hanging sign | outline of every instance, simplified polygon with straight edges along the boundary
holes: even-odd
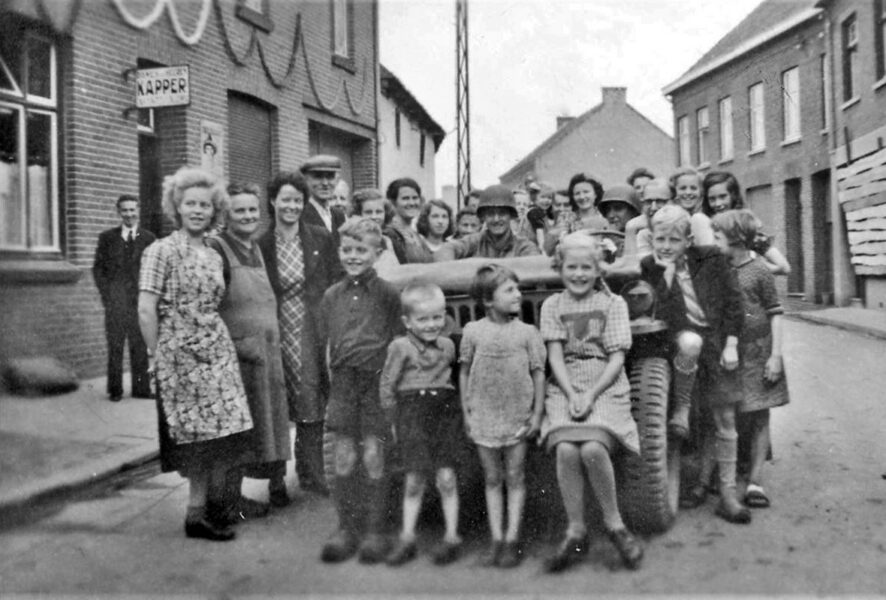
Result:
[[[186,105],[190,104],[190,92],[189,69],[187,65],[136,70],[136,107],[141,108],[153,108]]]

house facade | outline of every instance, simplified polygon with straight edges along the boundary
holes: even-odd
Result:
[[[395,179],[405,177],[413,178],[421,187],[424,198],[437,198],[435,174],[435,155],[445,137],[445,132],[415,97],[391,71],[380,64],[380,95],[378,101],[379,119],[378,123],[379,179],[380,185],[385,186]]]
[[[832,180],[830,158],[832,135],[828,78],[829,56],[822,13],[813,0],[765,0],[682,76],[663,89],[673,104],[675,131],[674,145],[678,165],[693,166],[705,173],[711,170],[729,170],[740,180],[747,206],[755,212],[791,264],[793,270],[787,278],[777,278],[781,291],[806,300],[829,304],[835,301],[836,246],[843,242],[833,232],[840,225],[832,212]]]
[[[844,296],[861,298],[867,308],[886,309],[886,0],[823,0],[816,5],[823,9],[824,29],[828,46],[832,101],[830,106],[833,174],[836,201],[833,206],[834,220],[842,225],[837,232],[843,238],[837,258],[837,283],[845,292]]]
[[[523,184],[527,176],[534,176],[537,180],[546,182],[558,189],[565,189],[571,177],[578,172],[585,172],[599,178],[604,187],[624,183],[628,175],[637,167],[645,167],[661,177],[673,170],[674,154],[673,140],[669,135],[627,103],[627,89],[622,87],[603,87],[602,102],[581,115],[573,118],[558,117],[556,131],[499,178],[501,183],[513,187]]]
[[[377,7],[375,2],[330,1],[295,3],[280,0],[184,1],[133,2],[125,0],[13,0],[0,6],[0,282],[0,359],[33,355],[53,356],[73,366],[81,377],[102,375],[105,361],[103,311],[90,273],[99,232],[118,224],[114,201],[123,192],[141,197],[141,224],[159,234],[169,232],[160,210],[161,179],[185,164],[202,165],[227,179],[265,184],[276,171],[296,168],[310,153],[331,153],[342,157],[344,176],[356,187],[377,185]]]

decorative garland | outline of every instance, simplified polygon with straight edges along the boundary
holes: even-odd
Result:
[[[111,0],[121,17],[127,25],[140,30],[146,29],[153,25],[166,8],[175,33],[179,40],[186,45],[192,46],[197,44],[205,31],[208,20],[212,0],[201,0],[201,8],[196,29],[189,35],[183,31],[173,0],[158,0],[148,15],[140,19],[132,15],[124,5],[124,0]]]
[[[214,5],[215,12],[225,51],[229,58],[238,66],[246,66],[257,47],[261,65],[266,76],[273,87],[281,90],[290,88],[289,81],[295,69],[300,49],[303,57],[310,90],[320,107],[327,112],[333,112],[340,103],[343,94],[348,108],[354,116],[360,116],[365,108],[368,72],[368,62],[364,56],[362,68],[361,94],[356,103],[352,92],[344,76],[340,78],[332,101],[324,101],[314,79],[307,51],[301,23],[301,13],[296,13],[293,41],[286,69],[281,77],[275,76],[271,71],[264,47],[256,32],[255,27],[251,29],[248,47],[242,56],[238,56],[231,41],[220,0],[201,0],[202,4],[197,26],[192,35],[187,35],[182,29],[175,6],[175,0],[158,0],[150,12],[142,18],[134,17],[124,5],[125,0],[111,0],[118,13],[127,25],[140,30],[144,30],[152,26],[167,9],[175,34],[181,42],[189,46],[196,45],[204,34],[210,11],[210,7]]]

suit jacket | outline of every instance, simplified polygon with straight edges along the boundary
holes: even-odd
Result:
[[[133,308],[137,305],[139,273],[141,257],[146,247],[155,241],[155,236],[147,230],[137,226],[131,257],[126,256],[126,243],[122,237],[122,225],[102,232],[99,236],[93,267],[94,280],[106,308],[115,309],[127,307]]]
[[[304,294],[305,307],[311,315],[318,306],[326,289],[341,278],[344,273],[338,258],[337,249],[329,232],[322,224],[322,219],[321,224],[317,226],[301,222],[299,234],[303,252],[305,285]],[[273,227],[259,238],[257,242],[263,256],[272,288],[279,299],[282,292],[279,279],[275,239],[275,231]]]
[[[734,270],[728,258],[713,246],[691,246],[686,253],[687,267],[700,305],[713,332],[713,337],[718,343],[720,352],[727,336],[740,337],[744,322],[744,310],[741,290]],[[648,255],[641,260],[641,277],[654,287],[657,301],[657,315],[667,322],[673,333],[690,327],[682,291],[675,278],[669,289],[664,280],[664,268],[655,263],[654,256]]]
[[[324,229],[329,232],[322,218],[317,210],[308,198],[299,221],[303,224],[310,224]],[[345,214],[340,210],[336,208],[331,208],[332,222],[332,230],[331,232],[334,245],[337,250],[338,244],[338,230],[346,219]]]

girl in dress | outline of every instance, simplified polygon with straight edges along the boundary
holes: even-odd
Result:
[[[729,257],[737,274],[744,300],[745,323],[739,342],[740,367],[744,398],[738,409],[740,435],[744,433],[750,437],[750,468],[744,502],[751,508],[764,508],[770,506],[770,501],[761,484],[761,472],[770,450],[769,409],[789,403],[786,380],[783,374],[781,316],[783,312],[776,290],[774,277],[761,258],[753,255],[750,249],[756,241],[759,222],[750,210],[745,209],[720,212],[713,219],[715,239],[722,252]]]
[[[465,326],[460,347],[459,389],[469,436],[476,445],[485,475],[485,494],[492,541],[490,549],[483,559],[485,566],[513,567],[520,563],[519,532],[525,498],[524,465],[528,440],[539,432],[543,409],[545,350],[541,337],[536,329],[516,318],[521,309],[521,296],[516,275],[510,270],[496,264],[488,264],[478,269],[472,287],[472,296],[485,310],[486,316]],[[503,532],[503,482],[507,489],[508,528]]]
[[[552,378],[548,384],[542,433],[548,448],[555,449],[558,481],[568,520],[567,534],[555,554],[546,561],[545,567],[548,572],[557,572],[566,568],[588,550],[587,529],[584,518],[584,480],[586,476],[602,510],[604,525],[627,567],[634,569],[639,566],[643,553],[640,543],[625,527],[617,503],[614,472],[610,456],[620,447],[632,453],[639,453],[639,437],[631,412],[630,387],[624,368],[625,354],[632,344],[627,305],[621,297],[610,292],[600,277],[600,249],[594,238],[580,231],[565,237],[558,247],[554,262],[566,290],[548,298],[541,308],[541,334],[547,345]]]

